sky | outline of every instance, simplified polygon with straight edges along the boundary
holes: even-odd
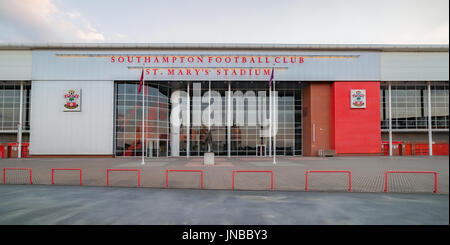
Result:
[[[449,0],[264,0],[105,0],[0,0],[0,42],[41,43],[45,42],[102,43],[269,43],[292,44],[449,44]]]

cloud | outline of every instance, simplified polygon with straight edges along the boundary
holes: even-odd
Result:
[[[77,11],[69,12],[65,12],[59,9],[53,4],[51,0],[0,0],[0,40],[4,41],[47,42],[96,42],[105,40],[104,34],[98,31]]]
[[[81,14],[79,12],[75,11],[73,12],[67,12],[66,14],[71,18],[77,18],[81,16]]]

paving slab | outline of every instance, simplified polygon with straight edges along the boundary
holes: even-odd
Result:
[[[33,186],[13,185],[2,185],[0,189],[1,202],[0,207],[0,225],[171,225],[449,225],[449,195],[381,193],[296,192],[242,191],[216,190],[192,190],[139,188],[56,186],[37,185]]]
[[[449,194],[449,156],[392,157],[378,156],[364,157],[277,157],[277,164],[273,165],[273,157],[216,157],[216,165],[208,166],[202,165],[202,157],[175,157],[146,159],[145,165],[141,165],[141,157],[93,158],[44,158],[0,159],[0,169],[13,167],[18,168],[32,168],[32,184],[51,185],[51,168],[82,168],[82,186],[107,186],[106,173],[108,168],[139,169],[141,179],[141,187],[158,188],[166,188],[166,169],[186,169],[203,171],[203,189],[227,190],[232,189],[232,170],[263,170],[274,171],[274,191],[305,191],[306,183],[305,171],[310,170],[349,170],[352,174],[352,192],[384,192],[386,170],[433,171],[438,171],[438,194]],[[432,193],[434,189],[434,179],[432,174],[389,174],[388,179],[388,188],[389,192],[408,193]],[[329,191],[346,192],[349,188],[348,178],[345,174],[335,173],[313,173],[308,179],[308,191]],[[258,173],[239,173],[236,177],[236,188],[242,190],[268,190],[271,184],[269,175]],[[179,173],[170,175],[169,188],[200,188],[201,176],[191,173]],[[137,187],[137,173],[113,173],[110,185]],[[59,171],[55,177],[55,185],[79,185],[79,177],[75,171]],[[29,175],[27,171],[19,170],[7,170],[6,184],[29,184]]]

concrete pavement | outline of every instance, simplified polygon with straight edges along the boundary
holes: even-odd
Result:
[[[140,164],[140,158],[69,158],[65,159],[55,158],[0,159],[0,168],[31,168],[33,185],[51,185],[51,168],[81,168],[83,186],[107,186],[107,169],[139,169],[141,187],[166,188],[166,169],[201,170],[203,173],[203,189],[211,189],[230,190],[232,186],[232,170],[266,170],[273,171],[274,191],[305,191],[305,170],[348,170],[352,172],[352,192],[384,192],[385,176],[385,170],[438,171],[438,194],[449,194],[449,156],[417,157],[334,157],[330,158],[310,157],[278,157],[276,166],[272,162],[272,158],[244,157],[216,157],[217,164],[213,166],[204,166],[201,158],[172,157],[168,158],[147,159],[144,166]],[[432,193],[434,188],[434,179],[432,174],[390,174],[388,178],[388,188],[390,192],[411,193]],[[311,173],[308,178],[308,191],[330,191],[347,192],[349,187],[348,176],[343,173]],[[255,173],[241,172],[235,174],[235,189],[240,190],[270,190],[271,184],[271,174],[262,172]],[[178,188],[199,189],[201,185],[200,172],[169,172],[169,188]],[[138,187],[138,172],[110,172],[109,186]],[[79,185],[79,171],[56,171],[54,177],[55,185]],[[7,170],[6,177],[6,184],[29,184],[29,176],[27,171],[19,170]]]
[[[134,224],[141,225],[268,225],[449,225],[449,195],[418,194],[372,193],[283,192],[211,190],[191,190],[144,188],[88,187],[66,186],[38,186],[4,185],[0,187],[0,225],[24,224],[33,225],[74,225],[81,224],[130,225]]]

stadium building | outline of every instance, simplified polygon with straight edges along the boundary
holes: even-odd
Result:
[[[86,157],[113,157],[140,156],[144,153],[148,157],[201,156],[209,150],[220,156],[268,156],[275,153],[280,156],[369,155],[449,155],[449,64],[448,45],[315,45],[249,44],[27,44],[2,43],[0,49],[0,157]],[[204,143],[209,134],[213,140],[211,146]],[[141,75],[144,80],[143,90],[139,92]]]

